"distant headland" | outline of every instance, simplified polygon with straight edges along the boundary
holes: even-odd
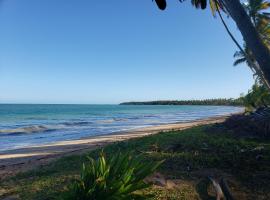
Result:
[[[119,104],[121,105],[206,105],[225,106],[243,106],[243,102],[242,98],[233,99],[231,98],[229,99],[213,99],[195,100],[161,100],[153,101],[129,102],[125,102]]]

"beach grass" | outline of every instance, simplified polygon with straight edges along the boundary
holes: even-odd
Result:
[[[153,199],[210,199],[214,199],[214,194],[212,190],[208,185],[207,177],[210,176],[217,178],[225,177],[236,199],[270,199],[270,141],[268,140],[245,138],[238,138],[232,133],[221,128],[213,128],[213,125],[205,125],[180,131],[163,132],[153,135],[121,142],[117,142],[104,147],[104,151],[108,157],[118,151],[125,152],[130,152],[134,154],[142,154],[146,163],[148,160],[155,161],[166,160],[157,171],[167,179],[171,181],[176,185],[172,188],[154,185],[148,189],[139,192],[153,195]],[[7,178],[0,183],[1,192],[6,195],[14,195],[24,200],[32,200],[59,199],[62,192],[66,190],[71,181],[79,177],[81,168],[83,162],[87,162],[87,155],[96,159],[101,149],[98,149],[81,155],[74,155],[63,157],[49,164],[27,172],[21,173],[13,177]]]

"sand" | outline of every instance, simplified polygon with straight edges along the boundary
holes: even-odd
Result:
[[[180,123],[160,125],[128,131],[99,136],[95,136],[76,140],[59,142],[53,143],[46,145],[35,146],[2,152],[0,152],[0,180],[8,176],[12,176],[19,172],[23,172],[34,168],[40,166],[45,165],[54,160],[61,157],[74,154],[79,154],[98,148],[100,148],[108,144],[116,142],[145,136],[158,133],[162,131],[181,130],[200,125],[219,123],[223,122],[228,116],[223,116],[221,117],[217,117],[191,122]]]

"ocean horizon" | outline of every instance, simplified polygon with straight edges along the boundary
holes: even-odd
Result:
[[[0,104],[0,152],[22,148],[47,144],[63,141],[74,140],[92,136],[103,135],[123,131],[171,123],[186,122],[231,114],[243,111],[243,107],[229,106],[207,106],[185,105],[178,106],[168,105],[138,105],[96,104]]]

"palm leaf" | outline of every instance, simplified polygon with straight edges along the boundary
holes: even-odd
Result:
[[[266,1],[264,2],[262,2],[259,6],[259,10],[258,8],[259,11],[268,9],[270,7],[270,3]]]
[[[233,64],[235,66],[236,66],[247,61],[246,58],[241,58],[236,60],[235,60]]]
[[[165,10],[167,5],[166,0],[155,0],[156,3],[159,9],[164,10]]]
[[[242,51],[236,51],[233,56],[235,58],[239,58],[240,56],[240,58],[244,57],[244,55]]]
[[[196,7],[197,8],[205,9],[207,6],[207,0],[191,0],[192,5]]]

